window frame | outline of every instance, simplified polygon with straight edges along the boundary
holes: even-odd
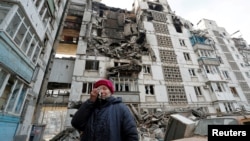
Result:
[[[9,73],[6,71],[0,68],[0,73],[3,72],[7,73],[6,74],[6,76],[2,82],[2,85],[0,87],[0,97],[1,97],[6,86],[10,77],[10,73]]]
[[[189,71],[189,75],[192,77],[196,77],[196,73],[194,68],[189,68],[188,71]]]
[[[13,15],[10,20],[10,23],[16,23],[18,25],[14,27],[16,28],[11,28],[15,25],[11,24],[8,24],[10,25],[6,26],[5,31],[9,37],[13,40],[13,42],[27,58],[29,58],[34,65],[36,65],[39,58],[41,54],[41,51],[43,47],[38,37],[32,28],[30,23],[28,23],[27,19],[22,12],[20,8],[18,8]],[[26,41],[27,36],[31,36],[30,42],[29,42],[27,47],[24,48],[23,45]],[[25,30],[24,31],[24,35],[20,35],[18,34],[20,30],[24,30],[20,27],[23,26],[27,29]],[[20,41],[16,42],[18,38],[18,41],[20,38]],[[17,20],[18,19],[20,20]],[[21,37],[18,37],[19,36]]]
[[[22,111],[24,104],[24,103],[26,100],[27,95],[29,87],[24,83],[20,80],[16,79],[15,78],[14,83],[11,87],[11,93],[9,95],[6,106],[4,110],[6,112],[10,113],[14,115],[20,115]],[[26,89],[27,90],[23,93],[22,94],[22,92],[25,87]],[[20,98],[22,95],[23,94],[23,98],[21,102],[20,99]],[[17,93],[15,93],[15,90],[17,90]],[[21,87],[16,87],[19,86]],[[15,99],[12,99],[13,98]],[[20,107],[22,108],[19,108]]]
[[[145,64],[144,63],[142,70],[144,75],[145,74],[151,74],[152,68],[151,70],[151,65]]]
[[[179,42],[182,47],[186,47],[186,44],[184,39],[179,39]]]
[[[145,88],[145,94],[148,95],[155,95],[155,90],[154,85],[150,84],[146,84],[144,88]]]
[[[222,70],[222,73],[225,79],[231,79],[228,71],[226,70]]]
[[[196,96],[202,96],[202,94],[201,87],[199,86],[194,86],[194,91],[195,89]]]
[[[99,63],[100,65],[99,60],[86,60],[85,66],[85,70],[92,71],[98,71],[99,69]]]
[[[187,52],[183,52],[184,58],[186,61],[192,61],[191,58],[190,53]]]
[[[82,87],[82,94],[90,94],[91,90],[92,91],[94,84],[94,82],[83,82]]]

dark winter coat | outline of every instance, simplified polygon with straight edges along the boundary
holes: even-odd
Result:
[[[82,104],[78,111],[74,115],[71,122],[72,126],[78,130],[83,132],[81,137],[81,141],[138,141],[138,134],[136,124],[134,118],[131,113],[127,106],[123,103],[121,98],[109,97],[106,101],[102,102],[98,101],[98,100],[94,103],[88,100]]]

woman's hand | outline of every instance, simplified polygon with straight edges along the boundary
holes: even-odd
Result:
[[[91,102],[95,102],[98,97],[99,90],[96,88],[92,89],[92,90],[90,94],[90,100]]]

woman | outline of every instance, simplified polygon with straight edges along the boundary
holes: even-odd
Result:
[[[133,116],[127,106],[123,103],[121,98],[116,98],[111,95],[114,93],[114,88],[112,82],[106,79],[103,79],[96,82],[93,89],[90,94],[90,98],[82,104],[78,111],[75,114],[72,119],[71,123],[73,127],[82,132],[81,141],[138,141],[138,134],[136,124]]]

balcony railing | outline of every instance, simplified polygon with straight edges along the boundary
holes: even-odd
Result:
[[[219,66],[220,64],[220,62],[218,58],[214,58],[204,57],[200,57],[198,60],[199,65],[212,65]]]

